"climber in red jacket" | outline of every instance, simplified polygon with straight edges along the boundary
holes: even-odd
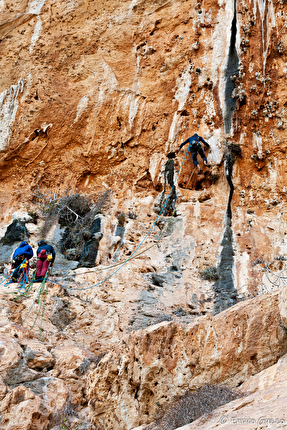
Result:
[[[35,281],[40,280],[44,278],[49,267],[53,265],[55,257],[55,252],[54,248],[50,245],[49,245],[43,240],[41,240],[38,244],[39,248],[37,250],[37,259],[36,272],[36,276]]]

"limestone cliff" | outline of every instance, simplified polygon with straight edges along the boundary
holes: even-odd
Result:
[[[64,0],[0,0],[0,173],[1,237],[0,262],[5,276],[11,253],[22,237],[29,239],[35,249],[43,234],[56,247],[57,257],[43,318],[42,345],[31,344],[39,334],[39,322],[22,343],[12,338],[2,340],[14,356],[3,375],[4,410],[11,429],[24,399],[31,404],[31,418],[27,417],[27,429],[33,420],[32,415],[42,408],[49,412],[38,415],[37,428],[50,428],[66,403],[69,389],[71,405],[84,411],[89,401],[90,411],[81,415],[98,428],[130,428],[153,421],[157,413],[154,398],[164,406],[175,396],[184,395],[184,390],[215,382],[233,381],[234,385],[269,366],[285,353],[286,333],[277,312],[284,314],[285,298],[278,304],[276,291],[265,298],[261,295],[285,284],[284,277],[275,275],[283,270],[286,251],[286,137],[286,2],[282,0],[199,0]],[[75,249],[74,242],[64,249],[65,226],[58,217],[44,222],[39,206],[39,197],[51,208],[62,196],[77,193],[91,197],[93,218],[88,230],[81,233],[92,250],[89,259]],[[161,392],[133,380],[131,367],[140,365],[130,361],[126,369],[123,354],[134,357],[133,345],[160,329],[168,345],[159,342],[158,350],[175,349],[177,358],[167,365],[166,352],[151,366],[157,378],[172,385]],[[227,332],[234,341],[233,324],[241,334],[250,329],[256,342],[248,347],[244,360],[231,349],[225,354],[231,361],[223,372],[220,341],[209,342],[208,332],[225,339],[216,324],[224,324],[230,318],[233,322]],[[37,313],[36,307],[26,316],[35,300],[35,294],[18,303],[3,297],[1,314],[6,326],[22,324],[30,328]],[[207,155],[211,168],[203,168],[203,175],[197,175],[185,146],[174,159],[173,152],[195,131],[211,145]],[[199,323],[206,348],[211,347],[217,359],[202,351],[204,366],[181,358],[187,354],[185,343]],[[253,325],[252,312],[247,316],[252,296],[268,334],[262,351],[260,324]],[[145,366],[150,366],[148,340],[136,357]],[[60,348],[76,348],[77,367]],[[62,393],[62,405],[52,405],[53,389]],[[41,357],[43,365],[29,366],[31,354]],[[18,232],[17,238],[8,237],[12,220]],[[97,393],[96,378],[103,380],[101,393]],[[196,384],[191,374],[206,375]],[[269,358],[268,342],[276,348]],[[208,373],[215,366],[221,377]],[[49,383],[48,398],[41,398]],[[120,402],[128,392],[128,403]],[[25,372],[15,371],[24,364]],[[104,195],[105,203],[96,206]]]
[[[219,179],[213,185],[207,172],[204,179],[198,182],[195,174],[188,187],[194,190],[185,193],[186,201],[179,206],[184,223],[184,234],[193,238],[192,246],[198,258],[192,267],[215,264],[219,259],[220,278],[216,289],[256,293],[254,262],[261,258],[272,260],[285,252],[285,92],[285,2],[251,2],[138,1],[123,2],[72,1],[60,2],[36,1],[1,1],[1,43],[0,116],[2,220],[7,224],[14,209],[30,200],[26,191],[37,186],[64,189],[76,187],[85,193],[111,190],[120,209],[131,210],[136,206],[144,224],[147,208],[143,207],[143,199],[155,199],[162,187],[165,155],[195,131],[204,136],[211,146],[209,161],[219,168]],[[177,183],[185,186],[193,166],[188,157]],[[209,203],[200,204],[197,199],[201,189],[209,189]],[[232,217],[232,224],[225,218],[228,203]],[[240,145],[241,157],[234,157],[236,145]],[[230,200],[229,196],[231,180],[236,188]],[[181,154],[176,169],[183,159]]]

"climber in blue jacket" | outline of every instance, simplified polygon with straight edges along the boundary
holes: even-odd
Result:
[[[26,258],[29,259],[33,257],[33,250],[31,246],[26,242],[24,240],[14,252],[12,259],[15,260],[20,258],[21,262],[22,261]]]
[[[14,271],[12,275],[12,279],[15,283],[17,281],[20,275],[20,266],[22,262],[26,259],[28,260],[33,257],[33,250],[31,246],[26,242],[25,241],[20,244],[18,248],[14,251],[12,259],[13,259],[12,268]]]
[[[210,146],[203,138],[196,133],[195,134],[184,141],[180,146],[176,153],[178,153],[182,147],[188,143],[189,145],[188,151],[189,150],[190,151],[192,158],[194,166],[198,168],[199,172],[201,172],[201,169],[197,160],[197,153],[199,153],[202,159],[205,166],[209,167],[209,164],[207,163],[207,159],[200,142],[202,142],[206,148],[209,148]]]

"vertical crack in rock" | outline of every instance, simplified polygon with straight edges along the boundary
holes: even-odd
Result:
[[[235,85],[231,78],[235,74],[237,73],[239,64],[239,60],[236,48],[237,21],[236,6],[236,0],[234,0],[234,14],[231,26],[231,31],[230,44],[227,64],[225,72],[226,85],[225,88],[225,110],[224,123],[225,133],[230,133],[232,124],[232,117],[233,113],[236,109],[237,105],[237,100],[232,95]]]
[[[225,158],[224,162],[226,178],[230,188],[226,213],[225,218],[225,229],[221,245],[222,247],[218,269],[218,280],[214,283],[213,287],[216,297],[214,308],[214,314],[218,313],[238,302],[238,298],[237,291],[234,286],[233,272],[234,262],[233,237],[232,224],[232,210],[231,206],[234,189],[232,178],[232,171],[236,156],[240,154],[240,148],[235,145],[230,145],[226,142]],[[236,0],[234,0],[234,14],[231,27],[231,33],[229,53],[225,74],[226,79],[225,96],[225,103],[226,113],[224,119],[225,132],[230,133],[232,125],[232,116],[233,112],[236,108],[237,104],[236,98],[231,97],[235,86],[231,79],[232,75],[236,74],[238,70],[239,60],[236,48],[237,18],[236,13]]]
[[[214,315],[224,310],[238,302],[238,296],[236,288],[234,286],[233,274],[234,260],[233,240],[232,221],[232,212],[231,205],[234,188],[232,180],[232,171],[235,160],[235,157],[231,149],[227,146],[224,163],[225,165],[225,173],[230,189],[230,190],[225,218],[225,230],[221,244],[222,248],[220,256],[220,260],[218,268],[218,280],[214,283],[213,287],[216,297],[214,308]]]

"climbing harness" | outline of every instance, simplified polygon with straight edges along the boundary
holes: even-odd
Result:
[[[20,294],[23,289],[25,293],[26,291],[26,285],[28,281],[29,271],[30,267],[29,266],[29,262],[26,260],[24,260],[22,264],[20,266],[21,273],[20,274],[18,282],[18,291]]]
[[[164,228],[156,242],[144,249],[138,253],[130,256],[129,261],[138,257],[150,249],[158,244],[172,219],[181,202],[181,200],[176,206],[168,222]],[[125,261],[113,264],[109,266],[107,266],[103,268],[96,268],[95,270],[91,270],[84,272],[83,272],[78,275],[83,275],[87,273],[98,272],[104,271],[121,265],[127,261],[126,259]],[[187,189],[190,182],[196,169],[196,167],[195,167],[192,172],[184,189],[186,190]],[[61,286],[63,286],[62,285],[56,282],[50,280],[50,282],[57,284]]]
[[[98,271],[106,270],[112,268],[117,267],[117,269],[103,280],[88,287],[78,288],[66,286],[49,279],[50,282],[71,291],[88,290],[97,287],[113,277],[118,272],[131,260],[141,255],[159,243],[167,229],[181,201],[177,204],[171,216],[155,242],[151,245],[137,253],[137,252],[146,240],[157,223],[167,204],[169,198],[172,193],[186,158],[189,150],[187,150],[173,184],[164,204],[159,213],[156,219],[151,226],[145,236],[130,256],[125,261],[97,270]],[[22,326],[30,314],[30,313],[35,303],[38,302],[38,310],[32,325],[29,329],[33,329],[40,315],[40,330],[39,339],[41,339],[43,318],[44,316],[45,306],[48,293],[48,286],[47,284],[49,268],[51,261],[49,257],[49,265],[46,273],[40,285],[35,293],[35,297],[26,315],[21,324]],[[34,271],[33,276],[28,284],[28,272],[29,266],[27,264],[25,276],[23,276],[18,294],[25,296],[29,294],[35,281],[36,271]],[[194,168],[185,187],[186,190],[193,176],[195,169]],[[21,293],[22,289],[25,292]],[[10,274],[6,279],[9,278]]]
[[[169,198],[172,193],[180,173],[183,165],[188,154],[189,150],[187,150],[184,158],[181,164],[173,185],[168,196],[167,197],[165,202],[156,219],[148,231],[146,235],[130,256],[122,263],[118,263],[119,267],[111,274],[101,281],[88,287],[78,288],[65,286],[56,282],[50,281],[68,290],[74,291],[84,290],[88,290],[96,287],[102,284],[113,277],[116,273],[120,271],[129,261],[137,256],[141,255],[141,254],[149,249],[153,246],[157,244],[163,235],[163,234],[166,229],[162,232],[158,241],[140,253],[136,254],[137,250],[141,247],[146,240],[149,235],[154,227],[157,223],[168,202]],[[195,169],[194,169],[190,178],[188,182],[189,183],[193,175]],[[111,266],[114,267],[116,266]]]
[[[23,263],[21,262],[17,267],[12,270],[11,271],[9,275],[0,282],[0,285],[4,283],[5,282],[4,286],[10,285],[8,284],[15,282],[12,279],[13,274],[17,271],[16,270],[20,269],[20,268]]]

